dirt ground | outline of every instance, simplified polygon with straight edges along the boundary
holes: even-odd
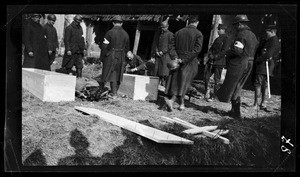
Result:
[[[186,108],[183,112],[177,109],[179,105],[175,103],[175,110],[171,112],[161,109],[164,102],[163,95],[159,94],[157,101],[134,101],[128,98],[119,98],[112,100],[93,102],[84,101],[77,99],[71,102],[61,102],[55,103],[43,102],[26,90],[22,89],[22,160],[24,165],[45,165],[49,166],[66,165],[196,165],[239,166],[272,168],[278,166],[279,158],[281,99],[281,95],[273,95],[268,101],[269,112],[241,107],[242,115],[246,117],[244,121],[235,120],[225,114],[231,107],[229,103],[213,102],[206,102],[203,98],[204,89],[202,80],[193,84],[202,97],[198,98],[192,97],[189,102],[186,95]],[[194,145],[168,145],[156,143],[112,124],[106,122],[95,116],[85,115],[75,110],[75,106],[89,107],[94,108],[171,133],[194,141]],[[162,120],[161,115],[172,118],[176,117],[199,126],[217,125],[221,128],[230,130],[228,134],[223,136],[231,140],[228,146],[217,139],[205,138],[199,138],[180,133],[185,129],[178,125],[168,123]],[[253,104],[254,91],[245,89],[242,93],[242,103]],[[94,66],[84,67],[83,76],[88,77],[94,77],[100,67]],[[59,58],[56,64],[51,65],[52,71],[60,67]]]

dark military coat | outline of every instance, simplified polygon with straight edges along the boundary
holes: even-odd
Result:
[[[250,29],[249,27],[245,27],[245,28],[238,30],[233,43],[230,50],[226,52],[227,70],[225,79],[219,90],[218,90],[216,94],[220,102],[229,102],[233,99],[235,100],[239,95],[244,84],[251,71],[254,57],[258,43],[257,39],[254,33]]]
[[[83,52],[85,49],[85,42],[84,40],[82,27],[79,25],[74,21],[70,24],[70,25],[66,27],[64,36],[65,52],[66,53],[68,52],[66,51],[71,51],[72,54],[77,53],[83,53]]]
[[[30,19],[29,19],[25,25],[24,29],[23,40],[25,46],[24,53],[24,58],[23,67],[26,68],[35,68],[45,70],[50,70],[50,66],[48,54],[47,44],[47,40],[45,32],[41,24],[35,22]],[[28,55],[29,52],[33,52],[33,56],[32,57]]]
[[[198,71],[198,62],[197,55],[201,52],[202,48],[203,40],[203,36],[201,32],[193,25],[188,26],[181,29],[175,33],[175,47],[178,58],[182,59],[183,62],[179,68],[175,71],[171,71],[169,77],[168,75],[165,93],[171,95],[184,96],[186,93]]]
[[[130,45],[129,36],[127,32],[121,27],[117,26],[115,26],[105,34],[103,42],[101,49],[101,52],[100,59],[103,63],[102,77],[101,77],[103,82],[112,81],[122,81],[123,77],[123,74],[125,70],[126,63],[125,56],[128,51],[129,51]],[[117,76],[113,79],[111,75],[116,68],[117,70]],[[108,45],[107,43],[106,41],[108,41]]]
[[[280,44],[277,36],[273,36],[265,41],[262,45],[262,49],[257,49],[261,51],[256,51],[259,53],[257,58],[255,60],[255,64],[253,70],[254,68],[254,73],[257,74],[267,75],[266,66],[266,61],[271,58],[272,58],[268,63],[269,68],[269,72],[270,76],[272,76],[274,67],[271,66],[275,64],[275,60],[278,58],[280,49]]]
[[[57,31],[55,27],[54,26],[47,23],[44,25],[44,29],[46,34],[48,47],[48,51],[56,51],[56,48],[60,47],[59,46],[58,42]]]
[[[224,35],[220,35],[219,37],[215,39],[210,49],[211,54],[212,53],[214,61],[213,63],[213,67],[222,67],[222,68],[226,66],[225,54],[226,52],[230,47],[230,42],[228,37],[225,33]]]
[[[168,30],[167,30],[163,32],[161,30],[157,30],[155,34],[152,46],[151,56],[155,58],[156,58],[155,66],[154,71],[154,76],[168,76],[169,74],[169,70],[167,66],[167,63],[177,55],[175,53],[174,55],[175,49],[175,47],[174,34]],[[156,52],[160,52],[160,50],[163,54],[163,56],[159,57],[160,56],[156,56]]]

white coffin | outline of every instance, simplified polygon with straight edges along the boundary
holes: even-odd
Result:
[[[22,87],[30,92],[37,97],[43,101],[48,102],[70,101],[74,101],[75,99],[75,93],[76,77],[74,76],[44,70],[32,68],[22,68]]]
[[[126,74],[126,72],[123,76],[123,80],[119,88],[118,93],[127,95],[130,98],[134,100],[157,100],[158,91],[159,79],[158,77],[152,76],[136,75],[130,74]],[[107,83],[108,87],[109,83]]]

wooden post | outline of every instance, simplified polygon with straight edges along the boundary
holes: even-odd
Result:
[[[87,48],[87,57],[90,57],[91,55],[91,47],[93,40],[92,42],[93,38],[92,35],[93,31],[93,27],[90,23],[88,26],[87,24],[86,33]]]
[[[213,29],[211,29],[211,31],[209,41],[208,50],[209,50],[213,42],[218,36],[217,30],[218,24],[222,23],[222,20],[220,15],[213,15],[212,26],[213,24]]]
[[[138,21],[136,29],[135,39],[134,43],[133,52],[135,54],[137,54],[138,47],[139,43],[140,35],[140,22]]]

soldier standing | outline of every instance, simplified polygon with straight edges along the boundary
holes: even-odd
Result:
[[[201,52],[202,48],[203,40],[203,36],[201,32],[197,28],[199,23],[198,16],[190,16],[188,22],[188,26],[181,29],[175,33],[175,47],[177,52],[179,60],[176,55],[174,60],[178,62],[180,66],[177,69],[171,70],[170,74],[167,79],[167,82],[165,92],[168,96],[171,96],[171,99],[165,98],[166,104],[171,112],[173,109],[173,104],[179,97],[179,103],[180,105],[179,110],[185,110],[184,102],[184,98],[186,93],[198,71],[198,62],[197,55]]]
[[[25,46],[24,53],[24,57],[23,68],[35,68],[45,70],[49,70],[50,72],[50,67],[48,55],[47,44],[47,40],[45,32],[41,24],[40,23],[41,14],[32,14],[30,19],[29,19],[24,28],[23,41]]]
[[[205,98],[207,101],[211,101],[215,98],[215,94],[220,87],[221,83],[220,82],[222,71],[226,66],[225,53],[229,48],[230,47],[230,43],[228,37],[226,33],[227,26],[224,24],[219,24],[218,27],[218,31],[219,37],[215,39],[208,53],[208,57],[209,59],[207,63],[205,75],[205,89],[206,95],[205,93]],[[215,82],[210,85],[209,81],[212,74],[214,74],[214,81]],[[211,96],[211,91],[210,86],[213,90],[213,94]]]
[[[44,26],[44,28],[46,32],[47,41],[48,47],[48,51],[50,66],[54,62],[56,54],[58,50],[58,42],[57,31],[55,27],[53,26],[56,20],[56,16],[53,14],[49,14],[47,17],[47,22]]]
[[[108,31],[105,35],[101,49],[100,61],[104,62],[103,63],[103,68],[102,72],[101,81],[98,81],[100,86],[103,87],[106,82],[110,82],[110,86],[111,90],[110,97],[114,99],[117,98],[117,92],[121,83],[123,78],[123,74],[125,70],[126,63],[125,54],[129,51],[130,45],[129,36],[127,32],[122,28],[123,21],[120,15],[117,15],[112,18],[113,24],[113,28]]]
[[[217,91],[216,95],[221,102],[231,102],[233,108],[229,111],[229,115],[235,118],[241,119],[240,104],[241,106],[241,99],[240,97],[242,88],[251,72],[253,64],[254,57],[256,50],[258,42],[256,37],[254,33],[250,29],[246,23],[250,21],[246,15],[237,15],[234,20],[233,25],[237,32],[234,40],[234,44],[228,52],[226,52],[227,66],[227,71],[225,79],[222,85],[218,91]]]
[[[167,63],[177,55],[175,54],[174,53],[175,49],[174,34],[168,30],[169,25],[167,20],[162,22],[161,21],[160,29],[156,33],[154,37],[153,44],[152,43],[151,61],[155,63],[154,72],[154,76],[158,76],[160,84],[165,87],[166,78],[169,74],[169,70],[167,66]]]
[[[72,68],[75,64],[76,70],[76,74],[78,78],[81,78],[82,76],[83,61],[82,61],[84,54],[84,50],[86,50],[86,48],[84,40],[82,26],[81,28],[80,24],[82,21],[82,16],[80,15],[76,15],[73,21],[70,25],[66,27],[64,36],[65,52],[64,57],[63,55],[62,67],[66,69],[68,74],[70,74],[72,70]]]
[[[261,93],[261,101],[260,105],[259,105],[261,109],[266,109],[265,101],[266,99],[268,83],[267,82],[267,78],[266,61],[268,61],[268,64],[270,76],[272,76],[273,71],[271,66],[272,64],[277,58],[279,54],[280,49],[280,45],[278,37],[276,35],[277,30],[275,25],[270,25],[265,28],[266,36],[267,39],[260,45],[263,47],[258,49],[258,56],[255,60],[255,64],[253,69],[255,76],[254,84],[255,88],[254,103],[251,107],[255,107],[255,109],[258,105],[258,98]]]

